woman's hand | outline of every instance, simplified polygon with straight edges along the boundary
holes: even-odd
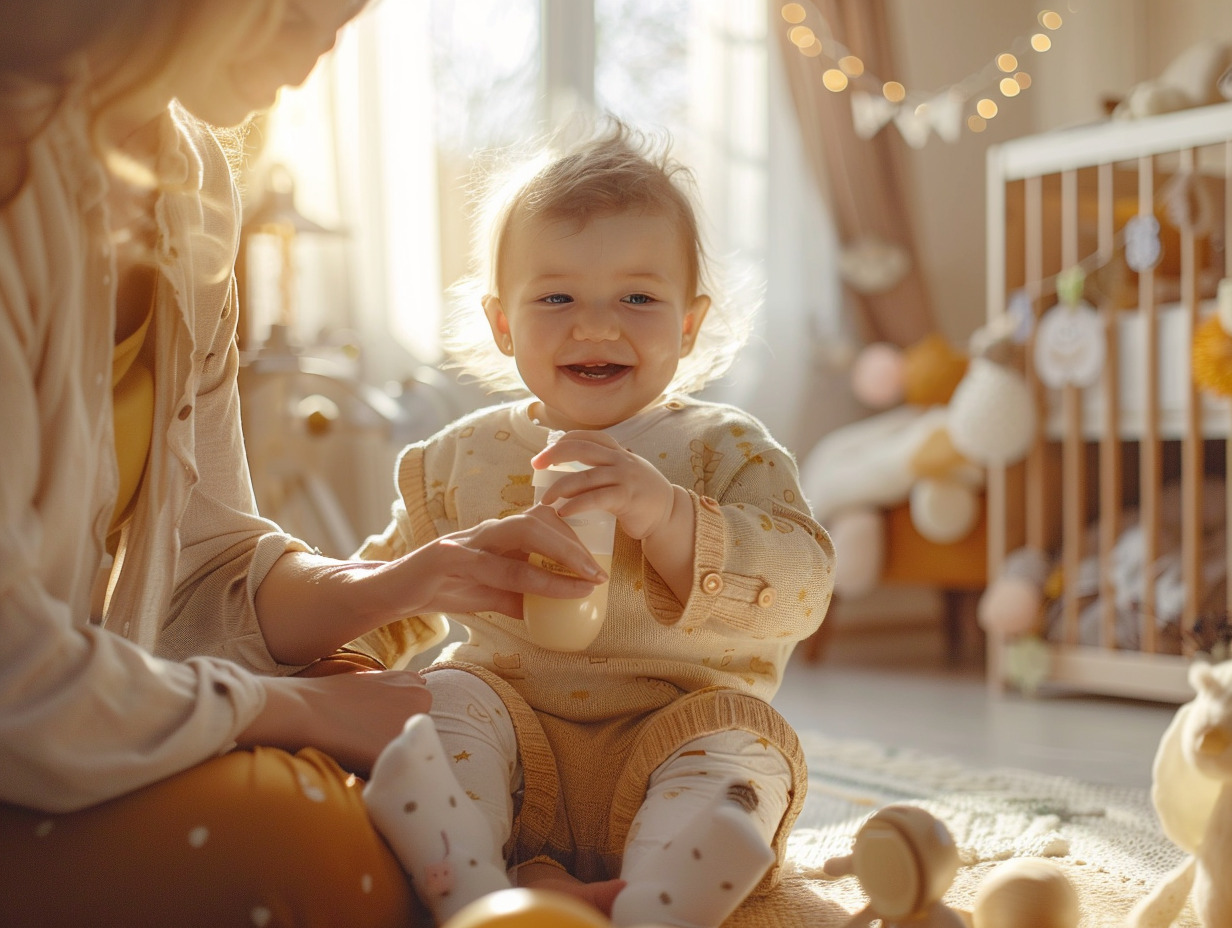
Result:
[[[410,613],[496,611],[514,617],[522,617],[522,598],[525,592],[565,599],[585,597],[607,576],[577,537],[550,506],[534,506],[522,513],[486,521],[432,541],[382,568],[383,596],[394,617]],[[573,571],[583,579],[569,577],[531,565],[527,560],[532,553],[542,554]]]
[[[429,711],[432,698],[420,675],[409,671],[382,671],[378,672],[344,673],[315,678],[290,677],[262,679],[267,701],[261,713],[236,740],[241,747],[263,746],[278,747],[293,752],[305,747],[314,747],[332,756],[343,768],[366,775],[382,750],[401,730],[409,716]]]

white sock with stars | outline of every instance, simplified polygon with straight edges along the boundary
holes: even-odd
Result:
[[[482,896],[511,886],[499,849],[495,847],[492,828],[455,778],[432,720],[428,715],[412,716],[401,734],[381,753],[362,794],[373,822],[394,850],[405,870],[409,873],[419,898],[431,909],[439,925],[464,906]]]

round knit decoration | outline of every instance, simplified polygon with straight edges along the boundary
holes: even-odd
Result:
[[[901,403],[904,395],[904,355],[898,348],[886,342],[877,342],[866,346],[858,355],[851,370],[851,382],[853,393],[860,402],[873,409],[887,409]]]
[[[941,480],[921,480],[915,484],[910,493],[909,502],[912,524],[918,533],[927,540],[937,544],[951,544],[965,538],[974,528],[978,520],[979,510],[977,495],[971,488],[955,481]]]
[[[1011,464],[1024,457],[1035,436],[1035,404],[1025,380],[1015,371],[984,358],[971,360],[967,375],[959,385],[950,401],[947,422],[951,440],[955,448],[970,460],[983,465]]]

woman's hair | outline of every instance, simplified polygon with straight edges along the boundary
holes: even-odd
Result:
[[[750,332],[757,301],[747,298],[733,306],[734,288],[716,292],[718,269],[708,257],[694,204],[695,186],[691,172],[670,155],[670,138],[640,131],[610,117],[581,140],[563,145],[557,140],[537,143],[529,156],[502,150],[481,158],[480,176],[474,187],[477,203],[472,273],[450,289],[450,303],[442,340],[447,356],[446,364],[493,391],[524,391],[513,360],[497,350],[480,303],[485,294],[498,294],[499,259],[513,219],[538,216],[576,222],[580,228],[592,219],[635,211],[663,216],[675,223],[687,251],[688,296],[710,295],[711,305],[689,355],[682,358],[669,390],[692,392],[725,373]]]
[[[190,41],[223,50],[257,30],[274,28],[285,0],[33,0],[0,0],[0,151],[0,162],[16,167],[0,173],[0,207],[18,193],[25,180],[27,150],[85,74],[90,84],[91,136],[99,157],[111,161],[118,155],[106,143],[108,121],[127,100],[177,67],[179,54]]]

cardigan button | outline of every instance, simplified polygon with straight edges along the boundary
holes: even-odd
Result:
[[[718,573],[712,572],[707,574],[702,578],[701,587],[704,592],[711,595],[716,595],[722,591],[724,584],[721,577]]]
[[[700,502],[703,507],[713,512],[721,512],[721,505],[713,498],[708,496],[700,496]]]
[[[757,604],[763,608],[770,608],[774,604],[776,597],[776,593],[773,587],[767,586],[760,591],[757,597]]]
[[[192,405],[186,405],[180,409],[178,413],[178,419],[182,421],[186,420],[191,415],[192,409]]]

